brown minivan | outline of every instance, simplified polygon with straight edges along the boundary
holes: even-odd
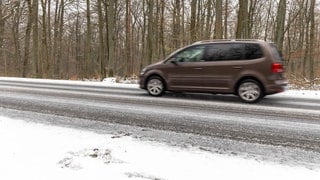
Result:
[[[140,76],[140,88],[147,90],[150,95],[155,96],[161,96],[165,91],[180,92],[197,92],[227,94],[234,94],[239,96],[242,101],[250,103],[257,102],[266,95],[272,94],[284,91],[287,82],[283,75],[284,72],[282,55],[277,49],[274,44],[258,40],[211,40],[198,42],[178,50],[171,54],[164,60],[155,64],[149,65],[142,70]]]

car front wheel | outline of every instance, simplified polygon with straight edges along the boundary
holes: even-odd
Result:
[[[146,85],[148,93],[153,96],[160,96],[164,93],[164,89],[165,89],[163,81],[160,77],[156,76],[153,76],[149,78]]]

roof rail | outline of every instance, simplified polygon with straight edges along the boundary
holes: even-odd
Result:
[[[223,42],[238,41],[258,41],[263,42],[263,40],[257,39],[214,39],[210,40],[204,40],[195,42],[192,44],[199,44],[213,42]]]

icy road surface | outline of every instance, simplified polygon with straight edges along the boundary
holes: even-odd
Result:
[[[309,167],[319,166],[320,162],[320,98],[316,95],[311,97],[275,95],[267,97],[258,104],[252,105],[241,103],[237,97],[205,94],[168,94],[159,98],[149,97],[146,92],[137,88],[115,87],[99,83],[87,84],[74,84],[62,81],[43,81],[19,79],[10,79],[0,78],[0,112],[5,115],[16,118],[22,117],[37,121],[91,129],[97,131],[101,130],[113,132],[122,132],[136,137],[155,140],[181,146],[194,146],[204,150],[222,153],[228,153],[265,160],[284,162],[290,164],[297,164]],[[56,117],[60,117],[58,121]]]

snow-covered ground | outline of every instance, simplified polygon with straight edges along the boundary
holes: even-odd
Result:
[[[164,144],[153,142],[140,141],[129,136],[113,136],[109,134],[99,134],[88,131],[47,125],[4,117],[0,117],[0,140],[1,144],[0,153],[0,179],[9,180],[31,179],[29,180],[43,179],[50,180],[63,179],[67,180],[74,179],[80,180],[85,179],[103,180],[107,179],[118,180],[126,179],[153,180],[171,180],[220,179],[296,179],[319,179],[320,175],[320,169],[309,169],[301,167],[294,167],[268,162],[261,162],[250,159],[245,159],[236,156],[216,154],[196,149],[184,149],[177,147],[171,147]]]
[[[30,180],[44,179],[49,180],[64,179],[75,179],[79,180],[86,179],[103,180],[107,179],[118,180],[126,179],[149,180],[174,180],[233,179],[306,179],[311,180],[320,178],[320,169],[309,169],[304,167],[274,163],[245,158],[234,155],[222,154],[217,154],[200,150],[196,148],[190,148],[173,147],[163,143],[144,141],[125,135],[117,135],[98,133],[83,129],[74,129],[70,127],[62,127],[48,124],[44,124],[28,121],[24,119],[15,119],[2,116],[0,110],[0,179],[7,180],[19,180],[23,179]],[[137,88],[137,84],[117,84],[109,81],[101,82],[86,82],[28,79],[17,78],[16,80],[34,81],[91,85],[118,86],[132,88]],[[320,99],[320,91],[309,91],[291,90],[274,96],[302,98],[315,98]],[[15,78],[0,78],[0,80],[13,79]]]

